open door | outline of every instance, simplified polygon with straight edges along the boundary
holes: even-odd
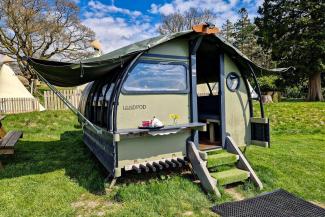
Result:
[[[206,123],[208,127],[206,132],[199,132],[199,150],[204,151],[209,151],[222,148],[221,123],[221,108],[220,85],[220,60],[219,58],[220,54],[214,42],[208,37],[202,39],[202,41],[196,52],[196,61],[197,77],[196,94],[197,106],[198,122]]]

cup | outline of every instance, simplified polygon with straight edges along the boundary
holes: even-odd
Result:
[[[146,121],[142,121],[142,127],[150,127],[151,125],[151,120],[148,121],[147,119]]]

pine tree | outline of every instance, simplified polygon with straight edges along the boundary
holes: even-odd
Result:
[[[235,28],[235,41],[234,45],[245,54],[249,57],[251,58],[251,47],[253,43],[254,45],[254,37],[255,39],[254,33],[255,29],[255,25],[252,24],[248,16],[248,12],[245,8],[241,8],[238,12],[240,16],[240,19],[234,24]]]
[[[226,40],[232,44],[235,42],[235,37],[234,39],[235,32],[235,28],[233,23],[228,19],[227,19],[225,23],[222,25],[221,34]]]
[[[248,57],[259,65],[266,68],[270,68],[274,66],[274,62],[271,61],[271,57],[268,50],[262,48],[258,43],[256,32],[257,31],[257,27],[249,18],[248,12],[245,8],[241,8],[238,12],[240,17],[234,24],[234,29],[232,34],[234,42],[233,43],[238,49]],[[227,20],[226,23],[224,26],[227,26]]]
[[[258,9],[259,16],[255,21],[258,28],[259,41],[262,43],[264,48],[272,50],[272,58],[279,62],[279,66],[293,66],[297,69],[294,73],[290,72],[282,75],[286,79],[287,84],[297,84],[308,79],[308,94],[307,99],[311,101],[320,101],[324,99],[321,92],[321,75],[325,70],[325,30],[325,4],[324,0],[302,1],[265,0],[262,6]]]

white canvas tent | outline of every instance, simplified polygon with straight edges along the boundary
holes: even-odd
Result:
[[[25,87],[20,81],[13,71],[10,67],[10,66],[4,63],[2,65],[0,62],[0,99],[17,98],[21,98],[34,99],[34,97]],[[39,103],[39,110],[41,111],[45,110],[43,106]]]

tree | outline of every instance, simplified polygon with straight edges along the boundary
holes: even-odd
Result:
[[[262,48],[258,43],[258,36],[256,35],[257,27],[249,18],[248,12],[245,8],[241,8],[238,12],[239,18],[234,24],[232,36],[233,43],[239,50],[256,63],[261,66],[267,68],[271,68],[274,66],[274,62],[271,60],[271,56],[269,50]],[[227,20],[225,25],[227,26]],[[231,29],[231,24],[230,27]]]
[[[166,16],[162,16],[162,24],[158,27],[158,31],[162,34],[167,34],[182,31],[189,30],[193,27],[191,26],[204,22],[211,22],[215,19],[215,15],[214,14],[211,10],[207,9],[202,10],[194,8],[190,8],[189,10],[184,12],[185,13],[176,12]]]
[[[249,19],[247,10],[245,8],[241,8],[238,12],[238,13],[240,17],[238,21],[234,24],[235,29],[235,33],[234,38],[235,36],[235,41],[234,45],[249,57],[252,52],[251,51],[251,46],[254,42],[255,37],[254,34],[255,29],[255,25],[251,23],[250,19]]]
[[[308,92],[307,99],[310,101],[320,101],[324,99],[321,90],[321,74],[325,69],[325,19],[325,2],[322,0],[306,1],[301,1],[265,0],[263,4],[258,11],[259,17],[254,20],[259,29],[257,33],[260,36],[259,41],[266,49],[270,48],[272,52],[272,58],[278,62],[280,66],[293,66],[297,69],[294,73],[290,72],[283,74],[288,83],[295,84],[304,80],[308,79]]]
[[[29,69],[27,63],[23,59],[24,56],[35,57],[43,59],[55,58],[62,60],[75,60],[80,59],[90,55],[89,43],[94,39],[95,35],[93,31],[81,24],[78,13],[79,9],[76,4],[68,0],[55,0],[51,1],[43,0],[0,0],[0,53],[7,55],[17,60],[20,69],[24,76],[30,81],[37,76]]]
[[[235,37],[234,39],[235,32],[235,28],[233,23],[228,19],[227,19],[225,23],[222,26],[221,30],[221,34],[226,40],[232,44],[235,42]]]

